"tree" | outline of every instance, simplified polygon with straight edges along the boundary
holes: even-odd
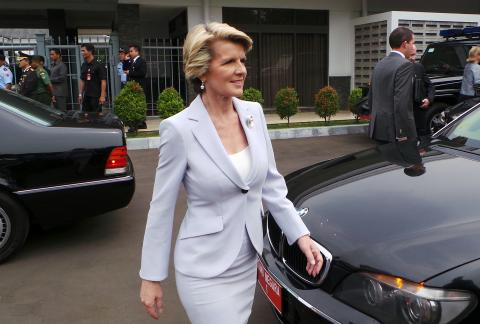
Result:
[[[359,118],[358,113],[355,109],[355,106],[361,101],[363,93],[361,88],[353,88],[351,92],[348,99],[349,106],[349,110],[353,113],[357,122],[358,122]]]
[[[263,96],[261,91],[252,87],[248,87],[250,88],[245,89],[241,98],[243,100],[255,102],[259,102],[262,106],[264,102]]]
[[[331,116],[335,115],[338,110],[339,106],[339,99],[338,95],[336,91],[332,86],[326,86],[319,90],[319,91],[315,96],[315,109],[317,114],[322,118],[324,118],[325,122],[330,121]]]
[[[163,119],[165,119],[176,114],[181,111],[185,108],[184,102],[182,98],[176,89],[172,87],[170,87],[163,90],[159,96],[157,102],[157,111],[159,116]]]
[[[124,124],[135,130],[137,125],[144,120],[146,113],[147,108],[146,99],[145,95],[141,86],[135,81],[129,81],[122,89],[117,97],[115,98],[114,103],[115,114],[122,120]]]
[[[294,88],[287,87],[279,90],[276,95],[274,101],[277,113],[281,119],[287,119],[287,124],[289,128],[289,120],[291,116],[295,115],[298,111],[299,100],[297,92]]]

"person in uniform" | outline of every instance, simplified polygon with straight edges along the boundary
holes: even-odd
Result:
[[[17,57],[18,63],[19,68],[21,69],[22,73],[21,77],[16,89],[18,93],[24,96],[28,97],[32,96],[35,89],[37,80],[36,79],[36,75],[33,69],[30,64],[31,57],[23,52],[19,52]]]
[[[125,69],[125,65],[128,64],[126,65],[130,64],[124,62],[127,61],[128,63],[129,58],[127,60],[127,55],[126,51],[122,48],[120,48],[118,54],[119,63],[117,65],[117,75],[119,76],[121,88],[123,88],[125,85],[127,81],[127,75],[124,71],[129,69]]]
[[[12,83],[13,75],[8,66],[6,63],[5,56],[2,54],[0,54],[0,89],[12,90]]]
[[[107,74],[105,66],[97,61],[94,56],[95,52],[95,47],[91,44],[83,44],[81,47],[81,52],[84,59],[85,60],[81,67],[80,91],[79,96],[79,102],[82,106],[84,111],[89,112],[101,112],[102,107],[100,107],[106,103],[106,86]]]
[[[46,105],[51,106],[53,98],[52,97],[53,90],[48,73],[43,67],[42,63],[43,57],[39,55],[36,55],[32,57],[31,67],[35,70],[36,77],[36,81],[35,90],[32,95],[31,98]]]
[[[51,73],[51,71],[46,67],[45,66],[45,60],[43,56],[39,56],[40,58],[40,64],[42,68],[46,71],[49,77],[50,77]]]

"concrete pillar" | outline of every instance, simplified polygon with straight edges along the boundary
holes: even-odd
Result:
[[[368,0],[362,0],[362,14],[363,18],[364,16],[368,16]]]
[[[110,36],[110,42],[112,46],[112,53],[114,57],[112,59],[114,66],[115,68],[119,62],[117,54],[119,50],[120,46],[119,45],[119,37],[117,32],[112,32]],[[120,80],[115,69],[114,86],[114,93],[112,97],[116,97],[119,93],[121,88],[120,84]]]
[[[46,54],[45,41],[45,34],[35,34],[36,38],[36,47],[35,54],[43,56],[45,59]]]
[[[201,7],[197,6],[190,6],[188,7],[187,8],[187,14],[188,30],[190,30],[195,26],[199,24],[203,23],[203,15]]]
[[[204,0],[202,1],[203,11],[203,21],[206,25],[207,24],[210,22],[210,1],[208,0]]]
[[[353,17],[353,12],[347,11],[329,11],[329,85],[333,86],[337,91],[339,95],[341,108],[346,108],[348,96],[351,90],[352,80],[352,72],[354,68],[354,31],[351,20]]]
[[[143,41],[141,33],[140,24],[140,13],[138,4],[118,4],[116,12],[116,26],[115,30],[118,32],[119,42],[120,47],[126,47],[130,44],[137,44],[141,46]]]

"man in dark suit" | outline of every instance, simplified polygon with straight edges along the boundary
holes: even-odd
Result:
[[[414,36],[413,32],[409,29],[404,27],[398,27],[389,35],[389,43],[392,49],[391,53],[379,62],[375,67],[372,75],[371,86],[369,94],[369,101],[371,116],[369,136],[378,142],[382,143],[409,140],[416,140],[417,136],[413,112],[413,85],[414,71],[413,64],[406,58],[416,51]]]
[[[146,89],[146,82],[147,66],[146,62],[140,55],[140,47],[137,45],[129,45],[130,64],[128,68],[125,72],[127,76],[127,81],[135,81],[139,83],[145,93]],[[148,128],[145,120],[139,124],[137,128],[142,129]],[[134,131],[133,127],[131,131]]]
[[[142,87],[145,93],[146,87],[146,82],[147,66],[146,62],[140,55],[140,47],[137,45],[130,45],[129,48],[130,61],[130,65],[125,72],[127,75],[127,81],[135,81],[139,83]]]
[[[431,130],[427,125],[427,115],[428,109],[433,102],[435,94],[435,88],[428,76],[426,75],[424,66],[420,63],[416,62],[416,53],[413,53],[409,59],[414,65],[414,109],[413,107],[414,114],[417,133],[420,138],[431,134]]]

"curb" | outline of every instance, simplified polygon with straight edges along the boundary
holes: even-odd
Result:
[[[317,127],[294,128],[290,129],[281,129],[269,130],[269,135],[272,140],[281,139],[306,138],[309,137],[330,136],[339,135],[367,134],[368,130],[368,124],[363,124],[361,125],[329,126]],[[137,138],[127,139],[127,150],[156,149],[160,146],[160,137],[147,137],[145,138]]]

